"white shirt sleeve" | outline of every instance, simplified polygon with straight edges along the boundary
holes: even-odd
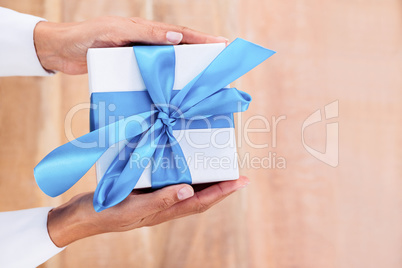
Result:
[[[44,19],[30,15],[24,14],[8,9],[0,7],[0,76],[47,76],[52,74],[51,72],[47,72],[41,65],[36,53],[33,37],[34,28],[39,21],[44,21]]]
[[[64,249],[65,248],[58,248],[50,239],[47,228],[47,222],[48,212],[53,208],[49,207],[37,208],[24,210],[5,212],[0,212],[0,267],[36,267]]]
[[[0,213],[0,267],[36,267],[64,249],[56,247],[48,235],[47,224],[48,213],[52,207],[38,208]],[[37,56],[34,44],[33,33],[36,24],[44,19],[29,15],[24,14],[8,9],[0,7],[0,76],[45,76],[53,74],[46,71],[41,65]]]

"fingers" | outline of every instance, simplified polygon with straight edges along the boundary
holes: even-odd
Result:
[[[181,43],[190,44],[214,43],[226,43],[230,40],[224,37],[219,37],[197,31],[187,27],[169,24],[153,21],[145,21],[145,23],[156,28],[167,31],[171,31],[181,33],[183,36],[183,40],[182,38]]]
[[[215,204],[222,200],[229,195],[237,190],[241,189],[249,184],[249,180],[247,177],[241,176],[238,180],[221,182],[213,185],[201,191],[196,194],[197,199],[191,200],[193,202],[189,202],[186,207],[189,211],[187,212],[203,212],[211,207]]]
[[[158,213],[147,222],[146,225],[153,225],[161,223],[169,220],[186,216],[197,213],[203,212],[222,200],[229,195],[238,190],[248,185],[250,181],[247,177],[241,176],[238,180],[221,182],[213,185],[199,192],[196,192],[194,196],[184,201],[177,203],[169,208]]]
[[[228,41],[225,37],[218,37],[207,34],[190,29],[186,27],[167,24],[159,22],[150,21],[139,18],[130,18],[131,25],[130,36],[129,38],[131,43],[141,43],[150,44],[169,45],[183,43],[227,43]]]
[[[130,205],[133,207],[128,208],[127,207],[128,211],[134,211],[143,217],[163,211],[180,202],[193,196],[194,192],[193,188],[189,185],[185,184],[180,184],[163,188],[158,190],[151,193],[144,194],[138,195],[133,195],[129,197],[130,201]]]

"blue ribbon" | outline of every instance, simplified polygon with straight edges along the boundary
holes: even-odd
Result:
[[[181,148],[172,133],[173,129],[178,122],[195,118],[210,118],[217,115],[246,111],[252,98],[246,93],[233,88],[223,88],[249,71],[275,53],[275,52],[241,39],[236,39],[213,60],[210,65],[178,92],[173,91],[175,63],[175,55],[173,46],[139,46],[133,47],[140,71],[146,87],[155,109],[132,115],[113,123],[106,125],[61,146],[49,153],[34,169],[35,179],[41,190],[50,196],[54,197],[63,193],[73,186],[95,163],[109,147],[121,141],[129,141],[128,145],[123,148],[108,169],[96,188],[93,201],[95,210],[99,212],[119,203],[128,196],[137,183],[146,165],[152,159],[156,160],[176,156],[180,159],[185,159]],[[152,187],[157,188],[172,184],[192,182],[190,173],[185,160],[183,165],[175,165],[164,168],[155,168],[152,175]],[[139,155],[142,160],[140,166],[130,167],[129,162]],[[100,146],[101,140],[105,141],[104,145]]]

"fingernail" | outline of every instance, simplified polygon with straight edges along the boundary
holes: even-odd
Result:
[[[250,184],[250,181],[247,181],[247,182],[238,186],[236,190],[240,190],[240,189],[244,188]]]
[[[169,42],[173,44],[177,44],[180,43],[183,37],[183,34],[178,32],[167,31],[169,32],[166,33],[166,37]]]
[[[193,191],[192,187],[189,187],[187,186],[182,188],[178,191],[177,195],[179,200],[183,200],[191,197],[194,195],[194,191]]]
[[[221,36],[217,37],[223,39],[227,42],[229,42],[229,39],[225,37]]]
[[[225,41],[225,46],[228,46],[229,40],[228,38],[221,36],[217,37]]]

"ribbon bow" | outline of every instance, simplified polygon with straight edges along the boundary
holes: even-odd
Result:
[[[140,71],[146,87],[155,109],[128,117],[93,131],[61,146],[49,153],[34,169],[35,179],[41,190],[50,196],[54,197],[63,193],[73,186],[95,163],[110,146],[124,140],[128,141],[132,144],[141,144],[141,146],[125,146],[114,160],[97,186],[94,196],[94,208],[98,212],[119,203],[128,196],[137,183],[146,166],[152,158],[158,159],[172,155],[185,159],[181,148],[172,133],[172,127],[181,120],[191,120],[195,117],[209,118],[215,115],[228,114],[247,110],[251,97],[246,93],[233,88],[224,88],[229,84],[274,54],[275,52],[241,39],[236,39],[213,60],[210,65],[176,94],[172,94],[175,69],[175,54],[173,46],[141,46],[133,47]],[[170,184],[185,183],[191,183],[191,176],[185,160],[184,165],[165,168],[158,168],[152,172],[152,187],[159,188]],[[129,162],[134,153],[142,158],[142,167],[130,167]],[[84,148],[78,144],[99,143],[100,132],[107,142],[106,146],[93,146]]]

